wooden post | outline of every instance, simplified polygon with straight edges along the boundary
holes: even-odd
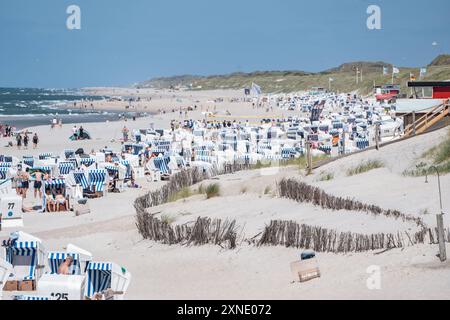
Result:
[[[438,233],[439,251],[439,255],[441,262],[447,261],[446,260],[446,248],[445,241],[444,230],[443,213],[436,215],[437,219],[437,229]]]
[[[415,111],[412,112],[413,129],[413,135],[416,135],[416,125],[415,121],[416,123],[416,118]]]
[[[312,173],[312,161],[311,148],[311,144],[308,140],[308,142],[306,142],[306,148],[307,166],[307,175],[313,174]]]
[[[376,150],[379,150],[380,134],[380,125],[378,122],[375,127],[376,132],[375,133],[376,146]]]

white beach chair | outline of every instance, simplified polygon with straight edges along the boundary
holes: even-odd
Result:
[[[114,293],[112,299],[117,300],[123,300],[131,280],[131,274],[124,268],[110,262],[90,262],[87,268],[84,296],[90,299],[97,293],[101,293],[109,289],[111,289]]]

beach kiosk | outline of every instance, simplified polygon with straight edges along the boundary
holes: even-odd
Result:
[[[8,228],[23,227],[23,215],[22,206],[23,198],[17,194],[13,188],[12,190],[11,179],[4,180],[0,185],[0,208],[1,228]]]

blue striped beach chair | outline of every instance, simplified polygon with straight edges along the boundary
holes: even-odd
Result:
[[[13,161],[13,157],[11,156],[4,156],[4,157],[2,161],[3,162],[12,163]]]
[[[75,181],[75,183],[81,185],[81,187],[85,190],[89,189],[89,185],[88,180],[84,171],[74,171],[73,174]]]
[[[168,169],[167,163],[163,157],[157,157],[153,159],[154,163],[154,165],[161,173],[162,174],[169,174],[170,172],[169,167]]]
[[[88,167],[92,165],[94,162],[95,164],[95,159],[93,158],[88,157],[84,158],[80,158],[80,165],[83,164]]]
[[[87,267],[86,276],[86,280],[84,296],[91,299],[96,293],[100,293],[108,289],[111,289],[116,292],[114,299],[122,299],[128,288],[131,278],[131,274],[124,268],[109,262],[90,262]]]
[[[327,153],[325,154],[330,154],[332,149],[332,146],[330,145],[322,145],[317,148],[321,151]]]
[[[23,163],[28,166],[31,167],[35,166],[34,165],[34,160],[33,156],[23,156]]]
[[[42,296],[24,295],[16,295],[12,297],[13,300],[28,301],[43,301],[52,300],[48,297]]]
[[[296,153],[296,152],[295,148],[291,147],[285,147],[281,148],[281,155],[282,159],[289,159],[294,157]]]
[[[119,163],[125,166],[127,169],[126,168],[125,180],[128,180],[132,178],[132,170],[131,165],[129,160],[120,160]]]
[[[51,167],[49,166],[35,166],[30,169],[33,171],[39,171],[41,172],[50,174],[51,172]]]
[[[108,172],[104,169],[94,169],[88,171],[89,180],[89,184],[92,190],[96,192],[104,192],[105,190],[105,183],[107,183],[106,177],[107,173]]]
[[[58,165],[60,175],[68,175],[71,171],[75,170],[75,164],[71,161],[60,162]]]
[[[333,129],[342,129],[344,126],[345,125],[341,122],[333,122],[332,125],[333,125]]]
[[[63,189],[65,186],[65,180],[63,179],[50,179],[52,180],[47,180],[44,182],[45,186],[46,189],[50,189],[52,190],[59,189]]]
[[[52,157],[52,153],[41,153],[39,156],[39,160],[44,160],[48,159]]]
[[[364,149],[368,148],[369,146],[369,140],[367,139],[362,138],[358,138],[357,140],[356,138],[356,144],[357,148],[361,150]]]
[[[112,280],[112,263],[90,262],[87,267],[87,276],[85,288],[85,296],[91,298],[96,294],[108,289],[111,288]]]
[[[7,176],[9,169],[8,167],[0,167],[0,180],[6,180],[7,178]]]
[[[73,262],[69,270],[70,274],[73,275],[81,275],[82,273],[80,262],[80,258],[79,254],[72,253],[58,252],[49,252],[48,255],[48,265],[50,269],[49,273],[52,274],[57,274],[59,266],[63,263],[65,259],[69,256],[73,258]]]
[[[6,260],[13,266],[16,275],[24,280],[36,280],[37,275],[36,270],[38,262],[38,243],[34,241],[16,241],[12,246],[6,247]]]
[[[9,168],[11,168],[12,167],[12,163],[8,162],[1,162],[0,165],[0,167]]]

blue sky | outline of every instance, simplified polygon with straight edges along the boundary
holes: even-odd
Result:
[[[41,87],[73,87],[111,85],[126,85],[154,77],[184,74],[220,74],[238,71],[273,70],[293,70],[320,71],[349,61],[362,60],[382,60],[400,66],[421,66],[427,64],[440,53],[450,52],[450,0],[430,0],[424,1],[402,0],[223,0],[20,0],[9,1],[2,0],[0,4],[0,86]],[[372,4],[380,5],[382,12],[382,30],[367,30],[367,7]],[[66,25],[66,9],[71,3],[81,7],[81,30],[67,30]],[[431,46],[435,40],[439,45]]]

